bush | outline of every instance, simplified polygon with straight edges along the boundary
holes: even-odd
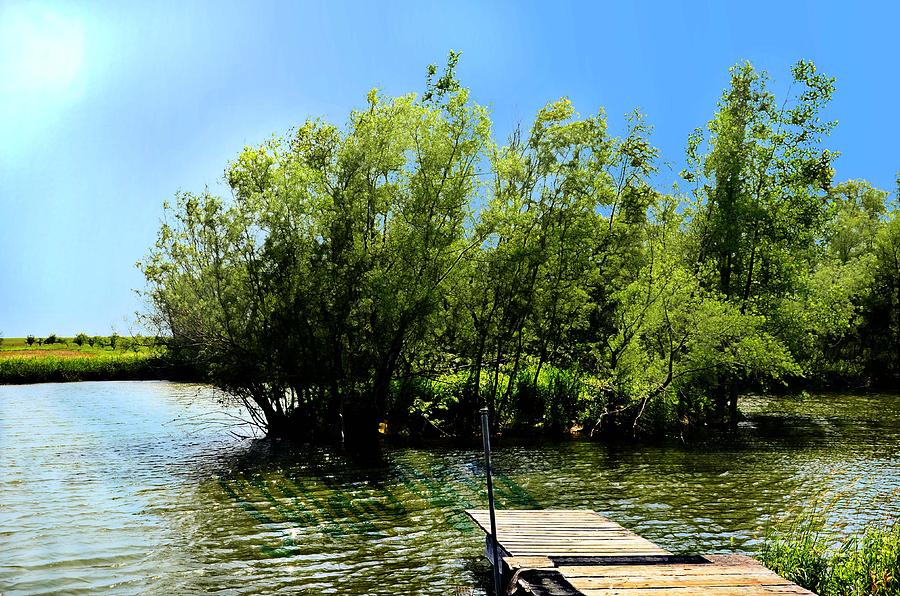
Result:
[[[114,350],[117,348],[119,337],[117,333],[113,332],[109,337],[108,345]]]
[[[51,334],[44,340],[44,344],[49,345],[51,345],[55,343],[58,343],[58,340],[56,334]]]
[[[520,370],[508,391],[509,375],[500,372],[497,379],[496,417],[497,430],[526,435],[537,429],[552,435],[564,434],[585,417],[584,408],[585,378],[576,370],[564,370],[545,364],[538,375],[534,367],[528,366]],[[414,376],[398,380],[392,384],[388,402],[387,415],[392,427],[392,432],[415,435],[444,434],[458,434],[473,424],[471,404],[475,393],[466,372],[445,373],[434,378]],[[481,378],[480,403],[490,399],[494,379],[485,373]]]
[[[33,335],[28,335],[25,341],[28,346],[32,346],[35,342],[35,336]]]
[[[460,404],[466,389],[466,378],[464,374],[448,373],[432,379],[413,376],[400,379],[392,383],[387,406],[387,416],[390,421],[392,434],[420,436],[447,436],[456,432],[454,424],[458,422]]]
[[[870,526],[858,535],[847,537],[843,541],[822,531],[820,521],[810,519],[802,522],[785,537],[769,536],[765,541],[757,558],[767,567],[786,578],[822,596],[866,595],[881,596],[900,595],[900,525],[894,524],[886,527]]]
[[[73,341],[77,346],[82,347],[86,343],[92,344],[88,337],[85,333],[78,333],[73,340]]]

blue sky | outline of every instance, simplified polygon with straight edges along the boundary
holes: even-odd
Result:
[[[837,78],[837,92],[828,114],[840,122],[828,145],[843,154],[837,162],[837,179],[862,178],[891,191],[900,162],[898,47],[895,37],[900,14],[896,4],[801,2],[638,2],[634,3],[498,2],[235,3],[219,2],[0,2],[0,331],[6,336],[131,332],[143,279],[134,266],[153,242],[165,201],[178,190],[220,189],[223,167],[244,145],[255,144],[315,115],[343,124],[350,109],[364,104],[366,91],[376,86],[393,95],[422,90],[426,65],[443,62],[449,48],[463,52],[458,74],[477,100],[491,108],[496,134],[502,139],[516,124],[526,125],[545,102],[567,95],[584,115],[605,107],[613,132],[622,131],[623,114],[639,106],[655,127],[653,140],[670,166],[661,173],[661,185],[674,182],[682,165],[686,136],[711,117],[732,65],[745,59],[770,72],[774,91],[786,91],[790,64],[801,58],[813,59],[821,70]]]

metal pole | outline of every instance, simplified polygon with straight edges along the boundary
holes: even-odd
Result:
[[[490,438],[489,410],[486,407],[481,409],[482,430],[485,458],[489,511],[491,535],[493,577],[495,594],[497,596],[501,596],[501,572],[499,560],[499,551],[497,538],[492,479],[492,472]]]

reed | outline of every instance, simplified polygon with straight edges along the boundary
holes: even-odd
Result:
[[[858,534],[842,538],[824,530],[818,518],[810,517],[797,524],[793,531],[782,535],[771,535],[766,538],[757,557],[767,567],[786,578],[822,596],[841,596],[874,595],[881,596],[900,595],[900,524],[871,525]]]
[[[172,365],[159,352],[136,352],[68,358],[55,356],[49,351],[47,356],[37,357],[10,357],[0,358],[0,384],[17,384],[51,382],[117,380],[141,380],[167,378],[171,376]]]

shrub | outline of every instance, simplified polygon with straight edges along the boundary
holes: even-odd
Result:
[[[459,405],[465,391],[466,379],[465,375],[457,373],[448,373],[433,379],[414,376],[400,379],[392,383],[387,406],[387,416],[390,421],[392,434],[423,436],[431,435],[440,436],[448,436],[457,430],[454,425],[459,415]]]
[[[73,343],[80,347],[86,343],[90,343],[88,336],[84,333],[78,333],[73,340]]]
[[[900,525],[894,524],[886,527],[870,526],[857,535],[842,540],[823,531],[819,520],[810,519],[802,522],[786,536],[779,537],[769,536],[763,544],[758,557],[763,564],[784,577],[822,596],[865,595],[881,596],[900,595]]]
[[[35,342],[35,336],[33,335],[28,335],[25,341],[28,346],[32,346]]]

